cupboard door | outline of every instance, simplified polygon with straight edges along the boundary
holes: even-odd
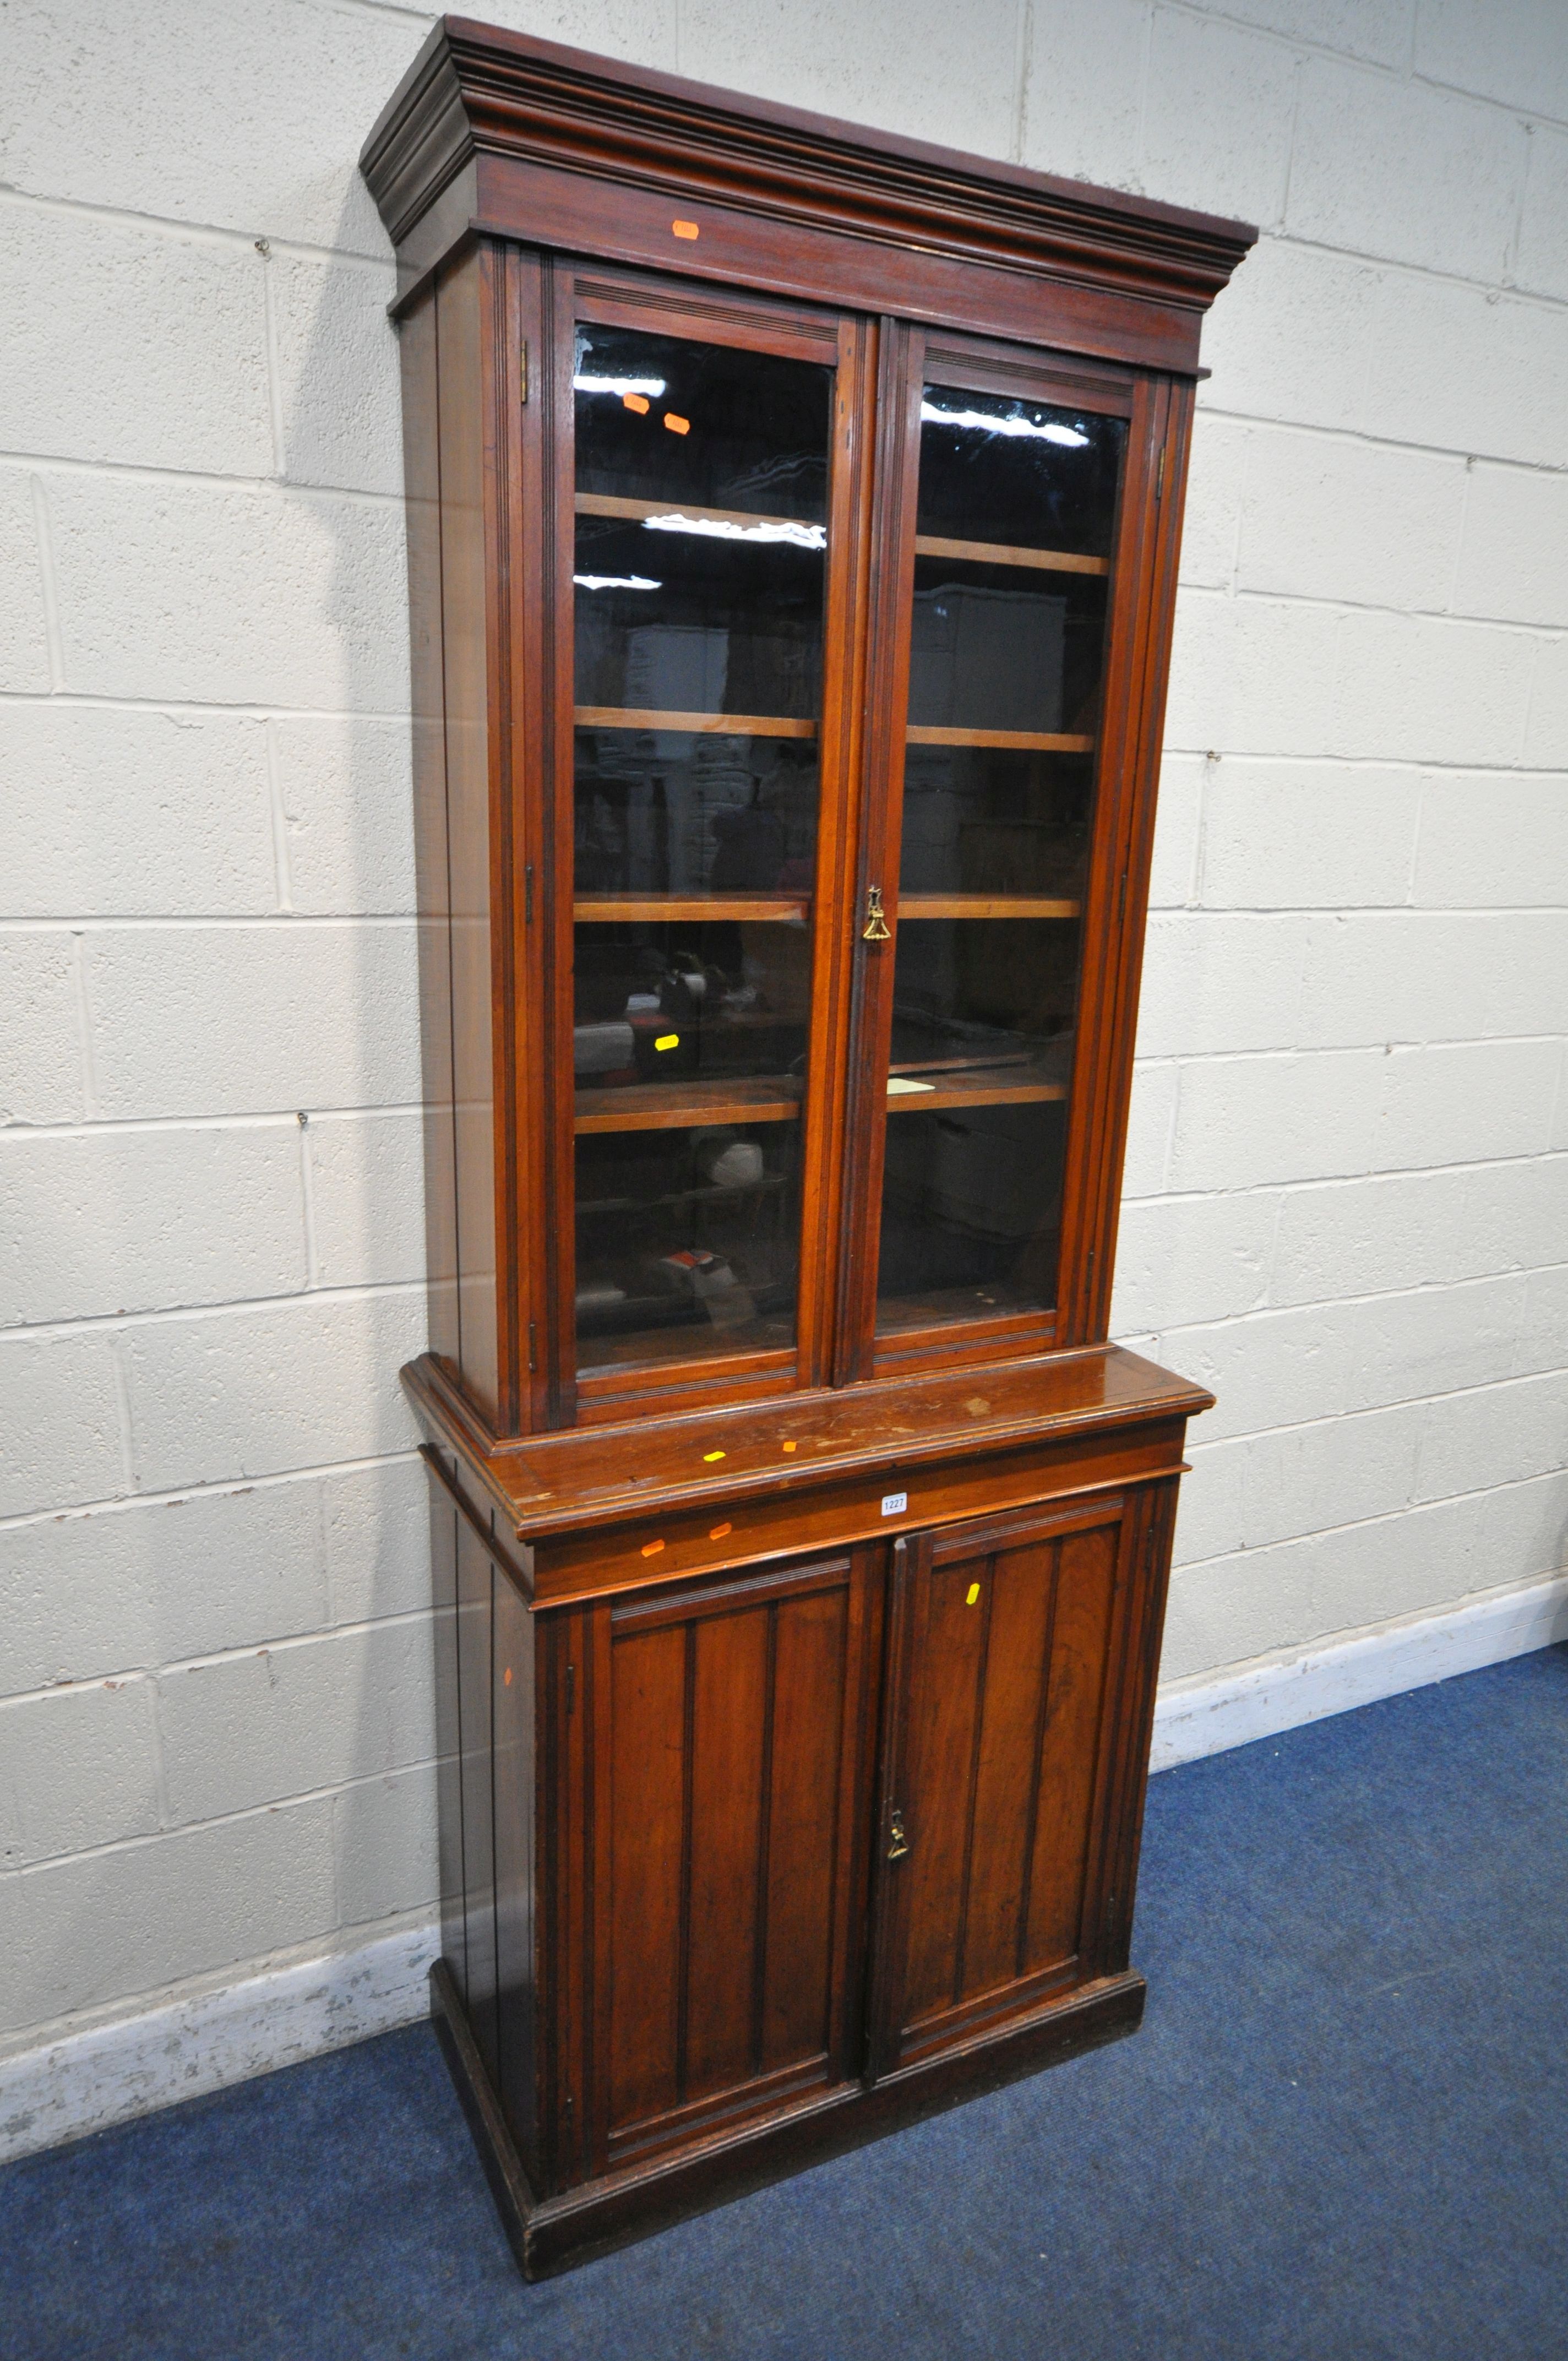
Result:
[[[1114,1635],[1128,1554],[1125,1502],[1114,1498],[1064,1515],[1031,1512],[913,1540],[895,1557],[890,1690],[879,1850],[878,1953],[872,2029],[873,2073],[974,2034],[990,2020],[1019,2012],[1084,1979],[1097,1831],[1109,1732]]]
[[[847,1998],[861,1982],[852,1958],[869,1823],[870,1723],[863,1693],[873,1657],[868,1552],[853,1552],[783,1571],[639,1596],[595,1610],[595,2157],[598,2170],[843,2078],[857,2033]]]

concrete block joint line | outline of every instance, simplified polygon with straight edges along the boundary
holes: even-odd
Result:
[[[0,396],[0,2114],[13,2141],[51,2140],[419,2013],[435,1888],[425,1515],[396,1367],[423,1343],[422,1153],[400,415],[390,257],[355,157],[427,21],[379,0],[123,12],[42,0],[8,28],[0,273],[13,330]],[[1568,16],[1524,0],[1402,0],[1311,13],[1241,0],[1001,0],[636,12],[583,0],[569,38],[664,68],[1262,224],[1263,242],[1210,320],[1182,565],[1113,1331],[1217,1390],[1182,1498],[1156,1759],[1172,1762],[1560,1637],[1568,1495]],[[538,0],[492,0],[500,20],[557,33]]]

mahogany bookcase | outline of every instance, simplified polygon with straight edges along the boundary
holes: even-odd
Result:
[[[1145,1990],[1128,1952],[1162,1617],[1186,1422],[1211,1397],[1106,1341],[1176,565],[1201,316],[1254,238],[1245,226],[926,147],[447,17],[387,106],[361,161],[398,253],[411,592],[431,1345],[403,1378],[428,1438],[437,1611],[444,1956],[432,1974],[436,2017],[522,2268],[536,2276],[1137,2026]]]

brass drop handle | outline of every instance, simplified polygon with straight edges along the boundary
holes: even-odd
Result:
[[[892,1813],[890,1826],[891,1841],[889,1845],[886,1857],[890,1861],[903,1858],[909,1852],[910,1847],[906,1835],[901,1808],[895,1808]]]
[[[871,942],[882,942],[891,939],[891,930],[888,927],[883,906],[883,893],[880,885],[872,884],[868,887],[866,921],[862,932],[862,939]]]

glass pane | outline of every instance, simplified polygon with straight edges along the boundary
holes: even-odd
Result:
[[[1067,1097],[1070,1087],[1114,525],[1125,432],[1124,422],[1035,401],[929,385],[923,393],[902,851],[879,1268],[879,1327],[882,1333],[1055,1305]]]
[[[576,347],[575,1024],[578,1369],[789,1347],[795,1335],[800,1204],[800,1128],[806,1082],[819,799],[818,746],[831,371],[827,368],[620,329],[583,327]]]

